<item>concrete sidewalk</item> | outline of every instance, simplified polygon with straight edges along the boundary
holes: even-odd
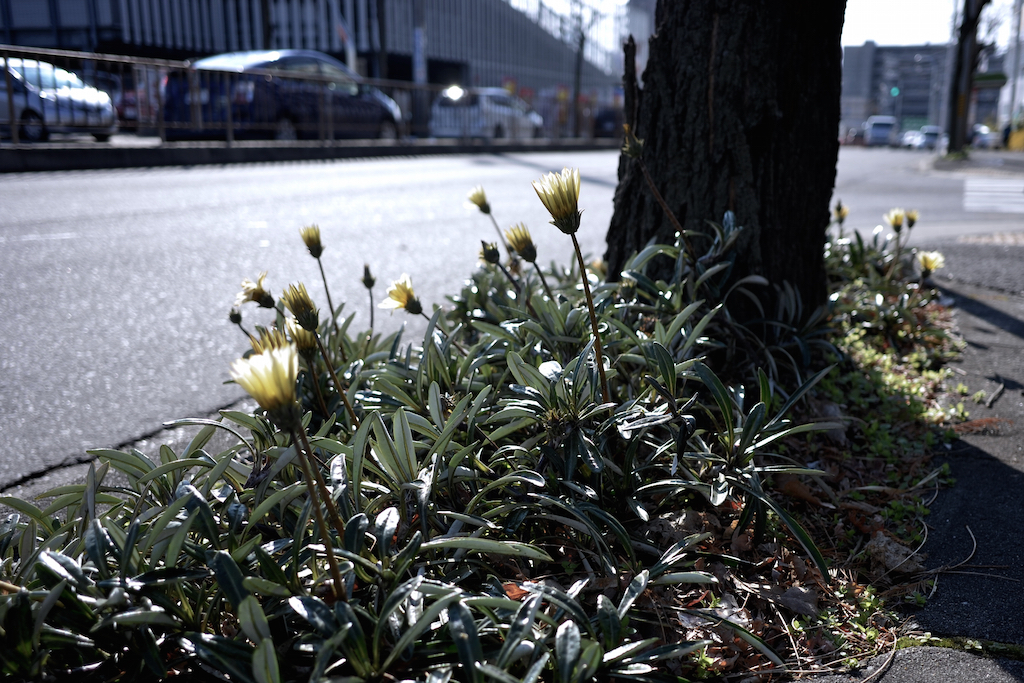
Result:
[[[229,146],[223,142],[177,142],[160,144],[159,138],[140,138],[122,135],[107,144],[78,140],[15,146],[6,141],[0,146],[0,173],[7,173],[225,164],[300,161],[322,161],[354,158],[439,155],[608,150],[619,148],[620,142],[613,138],[578,139],[492,140],[430,139],[390,141],[364,140],[337,140],[324,144],[319,141],[273,142],[261,141],[238,141]]]
[[[953,280],[961,273],[973,280],[980,255],[970,253],[977,245],[960,245],[961,259],[973,268],[941,270],[948,278],[937,278],[944,293],[952,299],[959,328],[968,345],[960,360],[950,366],[972,393],[983,389],[992,407],[965,400],[975,429],[938,455],[936,465],[948,462],[957,484],[940,492],[928,516],[929,534],[923,550],[927,555],[926,566],[935,572],[937,586],[933,596],[922,609],[909,612],[903,634],[924,644],[877,657],[853,674],[812,676],[808,679],[817,683],[913,683],[1002,682],[1024,681],[1024,438],[1024,296]],[[989,260],[989,274],[1010,282],[1017,292],[1024,291],[1024,246],[1014,246],[1001,266],[1013,268],[1013,273],[997,272],[999,264]],[[952,647],[927,646],[938,642]]]

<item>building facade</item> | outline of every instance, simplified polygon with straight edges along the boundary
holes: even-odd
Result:
[[[413,63],[419,40],[425,60],[427,83],[479,86],[506,86],[529,93],[547,89],[573,87],[577,45],[564,19],[540,2],[520,8],[515,0],[0,0],[0,42],[14,45],[181,59],[239,50],[309,48],[332,54],[367,76],[385,75],[396,80],[415,80]],[[581,92],[603,90],[620,85],[621,57],[590,40],[582,70]],[[415,26],[416,9],[422,11],[422,26]]]

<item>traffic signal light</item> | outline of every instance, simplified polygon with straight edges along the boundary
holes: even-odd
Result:
[[[898,87],[894,86],[890,89],[890,93],[892,97],[896,97],[900,94],[900,90]]]

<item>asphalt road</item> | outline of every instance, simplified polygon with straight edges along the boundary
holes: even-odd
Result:
[[[600,256],[615,183],[615,157],[607,153],[549,154],[405,159],[12,175],[0,177],[0,430],[0,490],[29,475],[82,458],[86,449],[121,444],[157,430],[165,420],[205,414],[242,397],[239,387],[224,384],[231,361],[247,347],[243,336],[226,318],[243,279],[268,269],[267,285],[276,296],[289,283],[302,281],[326,310],[319,270],[297,235],[302,225],[319,224],[326,249],[323,258],[335,304],[346,301],[346,312],[357,312],[353,328],[367,328],[369,299],[360,282],[364,261],[377,276],[376,301],[382,301],[387,283],[408,272],[424,304],[443,303],[475,266],[481,239],[497,239],[491,222],[465,201],[472,186],[483,184],[502,228],[521,220],[532,230],[542,260],[566,261],[572,252],[571,242],[550,224],[530,182],[565,165],[581,168],[584,221],[580,237],[584,250]],[[378,330],[395,330],[408,320],[412,334],[419,334],[423,322],[377,310]],[[243,309],[247,326],[273,319],[250,304]]]
[[[616,179],[616,152],[583,153],[522,154],[12,175],[0,176],[0,330],[0,488],[83,457],[86,449],[121,444],[157,431],[166,420],[209,413],[242,397],[240,389],[224,383],[230,363],[246,347],[243,337],[226,319],[242,280],[268,269],[267,285],[276,295],[289,283],[302,281],[325,308],[319,272],[297,236],[300,226],[320,224],[326,249],[323,257],[334,299],[356,314],[355,329],[368,324],[368,296],[359,281],[365,261],[377,276],[376,301],[382,300],[387,283],[407,271],[425,304],[441,303],[475,267],[480,239],[496,239],[491,222],[464,202],[469,188],[484,184],[501,227],[523,220],[532,231],[543,261],[569,259],[572,245],[548,220],[529,182],[565,165],[581,168],[584,222],[580,237],[585,252],[601,255]],[[922,244],[1024,229],[1022,213],[967,210],[965,189],[975,175],[931,171],[926,154],[899,150],[845,148],[841,151],[836,193],[851,209],[847,226],[868,232],[893,205],[922,211],[913,239]],[[392,330],[409,321],[411,337],[423,328],[415,319],[377,311],[378,329]],[[271,319],[250,304],[244,310],[247,326]]]

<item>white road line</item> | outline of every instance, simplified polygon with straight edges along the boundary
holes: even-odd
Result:
[[[968,178],[965,182],[964,189],[963,206],[965,211],[972,212],[1024,213],[1024,178]]]
[[[76,239],[79,235],[75,233],[53,233],[51,234],[32,234],[13,236],[8,237],[0,236],[0,243],[11,242],[22,242],[45,241]]]

